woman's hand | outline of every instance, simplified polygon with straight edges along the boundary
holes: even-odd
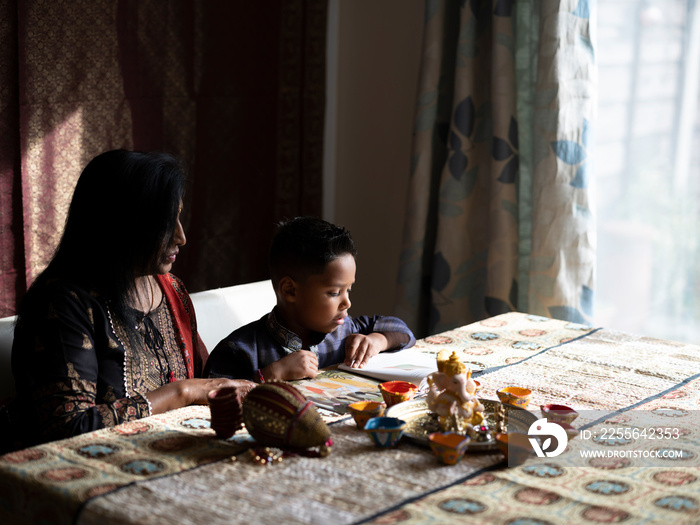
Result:
[[[241,392],[242,399],[257,385],[251,381],[225,378],[195,378],[177,381],[160,387],[145,395],[151,403],[152,414],[158,414],[186,406],[197,404],[202,405],[208,404],[207,394],[212,390],[233,385]]]

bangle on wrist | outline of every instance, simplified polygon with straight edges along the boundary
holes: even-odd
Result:
[[[258,369],[257,372],[258,379],[260,384],[266,383],[263,375],[261,369]]]

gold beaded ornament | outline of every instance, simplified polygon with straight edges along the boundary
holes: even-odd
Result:
[[[242,401],[243,418],[246,428],[258,446],[250,450],[251,456],[256,463],[264,465],[279,462],[286,456],[295,455],[302,455],[310,457],[324,457],[330,454],[332,443],[330,430],[316,410],[312,402],[307,400],[300,391],[289,383],[278,381],[272,381],[256,386]]]

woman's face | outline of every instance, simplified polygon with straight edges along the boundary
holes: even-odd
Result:
[[[171,239],[162,247],[157,256],[154,264],[153,273],[158,274],[165,274],[171,270],[174,263],[179,252],[179,247],[186,244],[186,237],[181,222],[180,217],[182,209],[182,202],[180,202],[175,228]]]

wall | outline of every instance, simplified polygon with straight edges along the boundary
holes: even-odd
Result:
[[[422,45],[424,0],[331,0],[329,4],[329,45],[327,127],[325,158],[327,192],[324,213],[326,219],[349,228],[358,246],[358,269],[353,294],[352,314],[392,314],[405,210],[410,165],[413,120]]]

